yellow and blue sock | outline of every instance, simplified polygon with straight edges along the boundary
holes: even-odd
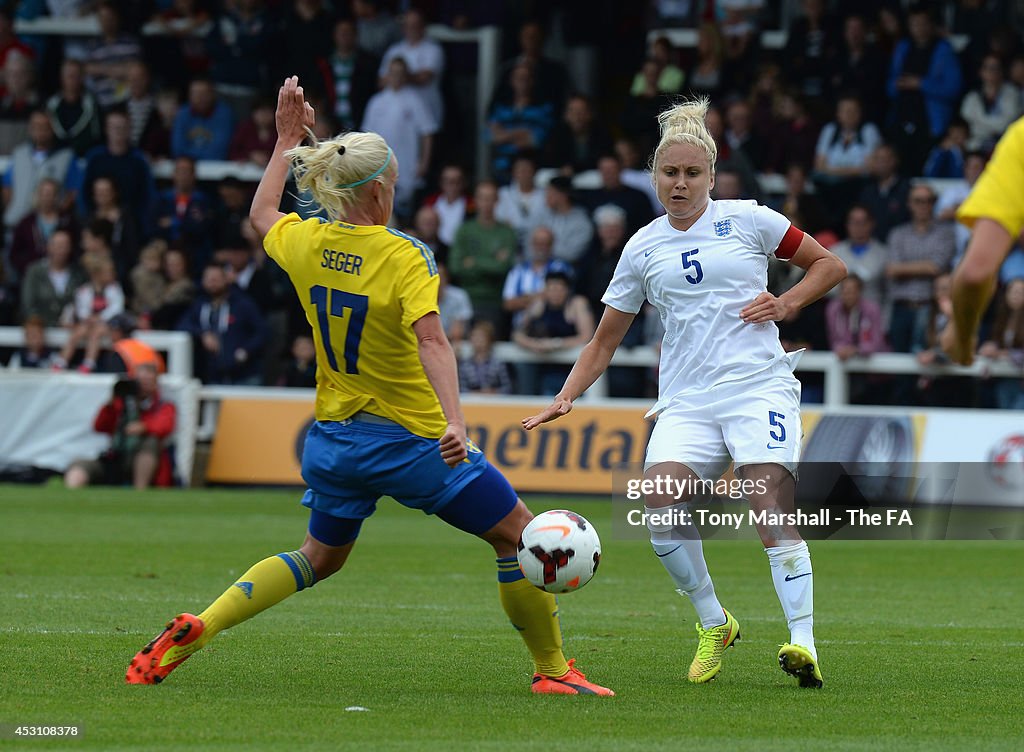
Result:
[[[293,594],[316,584],[316,574],[307,557],[300,551],[291,551],[266,558],[254,565],[205,610],[197,616],[204,621],[204,630],[199,642],[203,645],[207,644],[218,632],[231,627],[278,603]]]
[[[500,600],[505,613],[524,641],[533,658],[537,673],[556,678],[565,675],[569,669],[562,651],[562,639],[558,615],[558,607],[554,596],[534,586],[526,580],[519,566],[516,556],[497,558],[499,592]]]

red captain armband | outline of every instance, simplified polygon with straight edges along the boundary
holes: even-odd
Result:
[[[790,260],[796,252],[800,245],[804,237],[805,233],[792,224],[786,232],[774,254],[776,258],[786,261]]]

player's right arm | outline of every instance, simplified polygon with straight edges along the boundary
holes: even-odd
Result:
[[[467,457],[466,438],[466,427],[459,397],[458,370],[455,356],[444,330],[438,313],[431,311],[417,320],[411,325],[417,339],[419,357],[426,376],[437,396],[447,421],[447,428],[440,440],[441,457],[450,467],[454,467]]]
[[[562,416],[571,411],[573,401],[589,388],[607,369],[615,352],[637,314],[620,311],[607,305],[594,336],[581,352],[560,392],[554,398],[552,404],[536,415],[522,420],[522,424],[527,431],[537,426]]]
[[[305,136],[305,128],[312,128],[315,118],[313,108],[304,100],[303,89],[299,86],[297,76],[287,78],[280,89],[275,117],[278,136],[273,152],[253,198],[250,210],[250,221],[262,240],[276,222],[285,216],[279,209],[290,165],[283,153],[299,144]]]

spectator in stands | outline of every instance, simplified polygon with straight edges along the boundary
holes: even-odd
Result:
[[[99,259],[114,261],[112,246],[113,227],[109,221],[104,219],[92,219],[83,229],[81,236],[82,253],[81,262],[84,268],[90,261]]]
[[[586,211],[573,203],[572,194],[572,183],[569,177],[557,176],[550,180],[545,192],[545,210],[538,216],[538,224],[549,228],[553,232],[555,241],[553,252],[555,257],[570,264],[577,262],[586,250],[593,236],[593,227]]]
[[[444,53],[439,43],[426,37],[426,20],[422,11],[411,7],[404,15],[402,21],[403,40],[391,45],[384,54],[379,70],[380,84],[389,86],[390,64],[394,58],[402,58],[407,66],[409,83],[438,127],[443,121],[444,112],[440,86],[440,82],[444,67]]]
[[[542,225],[533,229],[526,247],[525,260],[519,263],[511,269],[505,279],[502,295],[503,308],[506,313],[512,314],[512,325],[514,329],[520,324],[524,311],[540,298],[543,291],[545,278],[549,272],[558,271],[570,277],[573,273],[572,266],[563,261],[553,258],[554,235],[550,229]]]
[[[413,226],[410,233],[430,248],[439,266],[448,262],[449,246],[439,238],[440,219],[438,214],[432,206],[421,206],[417,211],[414,217]]]
[[[545,207],[545,192],[536,185],[537,162],[533,152],[522,152],[514,158],[511,168],[511,183],[500,188],[496,215],[499,220],[513,227],[519,235],[521,245],[525,246],[530,228],[536,225],[538,217]]]
[[[224,0],[222,11],[211,29],[206,41],[212,63],[209,75],[216,84],[217,94],[232,109],[233,119],[240,119],[246,115],[254,97],[268,88],[269,60],[268,50],[274,49],[276,29],[261,0]]]
[[[105,144],[93,148],[86,156],[86,165],[82,182],[83,186],[91,186],[99,176],[111,177],[117,187],[117,193],[124,200],[125,208],[134,218],[139,227],[144,231],[149,227],[150,215],[156,199],[156,188],[151,168],[142,152],[132,147],[130,139],[130,120],[122,110],[111,110],[105,117]],[[90,214],[96,209],[90,191],[81,191],[79,195],[84,213]]]
[[[1020,368],[1024,367],[1024,278],[1018,278],[1011,281],[1005,286],[1002,298],[998,304],[995,320],[988,340],[983,343],[979,349],[979,356],[997,361],[1007,361]],[[996,405],[1002,409],[1024,410],[1024,382],[1019,378],[999,380],[995,387]]]
[[[277,81],[294,74],[304,83],[304,90],[307,98],[320,101],[326,93],[320,73],[320,64],[331,54],[333,14],[326,6],[325,0],[296,0],[279,11],[281,35],[280,41],[282,48],[277,67],[272,78]]]
[[[205,384],[219,384],[258,385],[260,378],[260,358],[267,335],[265,322],[257,307],[246,294],[230,285],[225,270],[218,264],[207,264],[202,275],[202,292],[178,323],[178,329],[192,334],[197,344],[197,370]]]
[[[931,149],[922,168],[922,175],[929,178],[950,179],[957,179],[963,177],[965,154],[970,132],[966,121],[957,116],[950,123],[940,142]]]
[[[519,249],[517,233],[509,226],[497,220],[495,210],[497,205],[498,187],[494,181],[486,180],[478,183],[474,196],[476,214],[459,227],[449,252],[449,268],[469,295],[477,318],[492,321],[498,327],[502,322],[502,309],[499,294],[506,275],[516,262]]]
[[[0,68],[4,67],[10,54],[19,54],[30,59],[36,57],[33,49],[21,41],[14,33],[14,18],[12,10],[4,5],[0,10]]]
[[[803,0],[802,5],[803,14],[790,21],[787,31],[786,44],[781,58],[784,63],[787,80],[798,88],[801,94],[815,101],[824,94],[828,81],[828,71],[839,44],[839,36],[835,19],[827,12],[824,0]]]
[[[98,177],[91,186],[91,193],[95,209],[90,220],[104,220],[110,224],[110,232],[109,243],[111,254],[114,258],[120,274],[129,270],[136,261],[141,243],[141,233],[135,218],[123,208],[115,181],[108,177]]]
[[[985,167],[987,160],[986,155],[981,152],[969,152],[964,161],[963,178],[946,187],[939,196],[935,209],[936,220],[944,222],[953,222],[956,218],[956,213],[960,206],[967,198],[971,189],[977,181]],[[955,229],[957,250],[956,255],[957,261],[963,255],[972,231],[964,224],[958,222],[954,224]]]
[[[855,96],[845,95],[838,100],[835,120],[824,127],[820,135],[816,149],[814,180],[825,204],[837,210],[847,206],[860,195],[865,181],[869,175],[869,158],[882,141],[880,133],[875,125],[863,121],[860,101]]]
[[[622,166],[621,179],[624,184],[642,191],[647,195],[655,216],[659,216],[666,213],[657,198],[657,194],[652,181],[650,172],[646,171],[646,166],[641,164],[641,156],[638,150],[636,143],[628,138],[623,137],[616,140],[614,144],[614,150]]]
[[[830,247],[830,252],[841,259],[847,266],[851,276],[856,275],[861,292],[866,299],[881,305],[885,299],[885,273],[889,256],[887,247],[873,236],[874,220],[869,210],[861,204],[855,204],[848,209],[846,216],[846,239]]]
[[[73,214],[61,208],[61,188],[59,183],[51,178],[43,178],[39,183],[36,193],[36,200],[32,211],[28,214],[15,226],[10,247],[10,265],[19,280],[23,277],[29,265],[45,257],[49,240],[56,231],[67,231],[74,239],[78,233],[78,226]]]
[[[497,179],[507,181],[510,176],[512,164],[520,154],[542,150],[546,147],[554,122],[554,112],[551,103],[536,100],[534,95],[535,85],[532,68],[524,62],[511,69],[509,76],[509,97],[496,100],[492,106],[488,118],[488,134],[492,147],[492,171]]]
[[[648,59],[644,62],[638,75],[643,85],[637,90],[631,92],[623,110],[621,118],[621,130],[631,138],[641,145],[645,152],[653,151],[659,139],[658,116],[669,105],[670,96],[659,91],[657,83],[658,77],[658,67],[656,61]]]
[[[726,111],[726,128],[724,136],[726,141],[729,145],[731,153],[742,152],[756,169],[763,165],[763,160],[765,148],[762,138],[755,130],[752,120],[752,113],[749,103],[744,100],[736,100],[729,105]]]
[[[720,12],[720,26],[724,42],[725,59],[735,80],[739,81],[752,79],[752,72],[760,45],[760,34],[757,17],[765,0],[718,0],[716,4]]]
[[[98,358],[103,339],[109,335],[108,322],[125,311],[124,291],[118,282],[113,261],[107,258],[92,257],[83,260],[89,281],[75,290],[73,311],[74,315],[67,341],[60,354],[54,360],[56,367],[67,368],[81,343],[85,341],[85,353],[78,370],[87,373],[96,370]]]
[[[933,214],[936,201],[936,194],[928,185],[918,184],[911,189],[908,201],[911,221],[898,226],[891,231],[887,242],[890,260],[886,272],[889,282],[889,295],[892,305],[889,340],[894,352],[911,352],[915,342],[924,342],[933,292],[933,281],[949,270],[956,250],[954,229],[950,223],[935,221]]]
[[[378,59],[382,57],[390,46],[401,38],[401,29],[395,19],[383,8],[382,0],[352,0],[352,11],[356,21],[359,47]]]
[[[154,17],[153,22],[169,39],[171,50],[168,57],[172,64],[180,64],[181,69],[171,73],[176,75],[175,82],[205,73],[209,68],[210,60],[206,47],[205,39],[212,28],[213,20],[204,0],[173,0],[169,7],[166,2],[161,3],[163,10]]]
[[[788,165],[798,163],[808,172],[814,167],[816,149],[819,137],[819,125],[809,116],[803,96],[783,89],[776,101],[771,120],[767,125],[761,170],[772,173],[783,173]],[[736,152],[731,152],[728,157],[731,162],[736,162]],[[749,185],[746,178],[744,184]]]
[[[153,486],[170,486],[173,482],[172,460],[166,442],[176,428],[176,410],[174,404],[163,400],[159,390],[157,368],[147,364],[138,368],[134,379],[122,379],[115,384],[112,399],[100,409],[93,426],[96,432],[111,434],[111,447],[95,460],[73,462],[65,474],[64,481],[67,488],[76,489],[91,485],[123,485],[130,482],[137,491]]]
[[[742,181],[744,195],[752,198],[760,195],[758,179],[753,166],[742,152],[734,152],[725,139],[725,122],[720,110],[714,107],[710,107],[705,117],[705,122],[710,134],[715,141],[718,151],[718,161],[716,165],[716,172],[723,170],[730,170],[740,174]],[[785,169],[784,165],[779,169]]]
[[[355,20],[344,18],[335,23],[333,35],[334,50],[321,63],[321,72],[329,106],[341,130],[355,130],[362,122],[366,106],[377,89],[377,59],[370,53],[358,47]]]
[[[930,6],[922,3],[911,9],[908,19],[909,38],[900,41],[895,48],[887,85],[887,91],[891,102],[890,121],[893,126],[893,138],[909,171],[916,174],[920,171],[929,148],[945,131],[954,112],[954,108],[961,91],[962,80],[959,62],[953,49],[947,40],[939,38]]]
[[[885,339],[882,311],[878,302],[864,295],[864,284],[860,277],[852,272],[839,286],[837,295],[831,298],[826,305],[826,319],[830,348],[841,361],[854,357],[864,357],[887,350]]]
[[[411,82],[410,69],[403,57],[391,56],[387,64],[386,87],[372,97],[367,105],[361,130],[380,134],[389,144],[398,160],[400,170],[395,189],[395,213],[406,220],[413,215],[413,199],[416,189],[422,186],[430,164],[435,133],[439,130],[440,123],[433,109],[426,104],[423,96]]]
[[[725,64],[724,41],[717,25],[710,21],[705,21],[699,27],[694,61],[686,75],[686,84],[689,91],[695,96],[706,95],[714,102],[730,87]]]
[[[601,156],[598,161],[598,169],[601,181],[599,188],[580,192],[580,202],[593,213],[600,207],[611,205],[621,208],[626,214],[626,234],[631,235],[652,220],[653,216],[647,196],[641,191],[625,185],[622,180],[622,166],[617,155],[613,152]]]
[[[248,222],[248,213],[251,202],[251,193],[249,187],[233,175],[229,175],[217,183],[217,199],[214,206],[212,218],[213,242],[215,247],[225,247],[237,241],[241,233],[241,222]]]
[[[866,207],[875,221],[875,237],[884,241],[892,228],[907,221],[909,217],[907,202],[911,184],[899,171],[900,164],[898,154],[893,146],[883,143],[872,154],[869,165],[872,179],[862,190],[858,202]]]
[[[778,205],[778,210],[788,218],[795,225],[812,236],[830,228],[828,213],[818,196],[809,192],[808,176],[802,165],[795,163],[788,166],[785,173],[785,181],[786,191]]]
[[[165,128],[158,106],[158,100],[152,88],[149,68],[143,61],[128,63],[127,84],[128,93],[123,106],[128,114],[131,125],[131,144],[150,156],[163,156],[167,154],[170,140],[170,132]]]
[[[540,105],[549,104],[554,112],[560,112],[563,108],[568,86],[566,70],[562,63],[544,55],[545,35],[543,27],[538,20],[527,20],[520,28],[518,37],[520,48],[518,55],[502,64],[498,77],[498,82],[491,104],[501,101],[509,101],[513,95],[511,79],[514,71],[520,66],[524,65],[529,69],[533,83],[532,100]]]
[[[15,351],[8,363],[8,368],[12,370],[29,369],[50,369],[52,365],[52,352],[45,342],[45,324],[42,318],[38,316],[31,316],[25,320],[22,327],[23,331],[24,343],[22,347]]]
[[[664,36],[659,36],[653,40],[649,53],[648,60],[654,63],[657,74],[655,78],[655,87],[658,92],[665,94],[678,94],[682,90],[685,80],[685,74],[677,64],[677,53],[670,40]],[[638,72],[634,77],[630,92],[634,96],[638,96],[647,86],[642,72]]]
[[[540,298],[525,311],[519,325],[513,332],[513,342],[534,353],[545,355],[581,346],[590,340],[594,332],[594,322],[589,305],[583,296],[572,294],[570,277],[562,272],[553,271],[546,274],[544,290]],[[558,392],[570,370],[570,365],[544,364],[539,370],[539,383],[535,385],[520,385],[520,392],[526,386],[533,388],[525,393],[541,394],[553,394]]]
[[[968,92],[962,102],[960,113],[969,126],[971,134],[966,147],[972,150],[991,151],[1002,134],[1010,124],[1020,116],[1024,105],[1019,91],[1010,83],[1005,80],[1003,64],[999,57],[993,54],[986,54],[982,60],[979,72],[980,86]]]
[[[38,186],[43,179],[50,179],[62,186],[67,185],[74,156],[69,149],[58,147],[47,116],[42,111],[36,111],[29,117],[28,139],[14,148],[10,156],[10,164],[3,177],[4,225],[8,228],[14,228],[32,209],[32,205]]]
[[[1008,82],[1019,94],[1023,103],[1024,101],[1024,54],[1018,54],[1012,58],[1008,67]]]
[[[139,261],[130,273],[132,295],[129,309],[139,317],[139,321],[148,323],[154,311],[158,309],[162,302],[167,284],[163,274],[163,256],[167,249],[166,241],[158,239],[147,244],[139,253]]]
[[[0,154],[8,153],[27,136],[29,116],[40,104],[37,90],[34,84],[34,68],[31,59],[19,53],[8,55],[6,63],[2,69],[3,85],[0,89]]]
[[[87,87],[95,95],[101,109],[107,109],[124,100],[127,94],[128,64],[142,59],[142,49],[137,36],[122,30],[122,10],[120,4],[111,0],[102,0],[98,3],[96,15],[100,30],[99,37],[92,40],[83,61]]]
[[[462,288],[452,284],[447,266],[439,262],[438,267],[439,280],[438,303],[439,313],[444,331],[450,342],[454,345],[461,342],[465,338],[468,327],[474,316],[474,310],[468,293]]]
[[[604,309],[604,304],[600,301],[607,289],[626,242],[632,233],[628,228],[628,214],[622,207],[614,204],[606,204],[596,208],[593,214],[596,231],[595,239],[579,264],[577,291],[587,299],[595,319],[599,321]]]
[[[45,326],[52,327],[61,324],[66,309],[73,305],[76,290],[88,280],[80,267],[72,263],[73,237],[66,231],[58,230],[52,234],[47,244],[47,257],[29,266],[22,281],[20,298],[22,315],[25,320],[36,315],[43,320]]]
[[[163,273],[165,284],[159,304],[150,317],[150,324],[153,329],[172,331],[193,302],[196,294],[196,286],[189,272],[187,255],[181,248],[169,247],[163,256]]]
[[[196,160],[223,160],[227,158],[234,125],[231,107],[219,100],[211,79],[199,78],[191,81],[188,90],[188,103],[181,106],[175,119],[172,135],[172,157],[188,156]]]
[[[866,121],[883,124],[886,111],[886,101],[884,89],[887,73],[884,55],[869,37],[868,25],[863,15],[853,13],[845,18],[843,25],[843,39],[838,53],[832,56],[829,71],[829,83],[833,91],[850,92],[861,102]]]
[[[208,255],[210,250],[211,222],[213,214],[210,198],[196,185],[195,160],[187,156],[180,156],[175,160],[171,187],[160,194],[156,214],[157,233],[171,243],[179,242],[192,250],[198,260],[203,261]]]
[[[565,175],[571,175],[595,168],[598,157],[612,150],[612,143],[607,131],[602,125],[595,120],[589,99],[582,95],[573,95],[567,100],[562,121],[556,124],[548,143],[546,164],[557,168]]]
[[[453,243],[456,231],[463,222],[466,216],[473,211],[472,199],[465,193],[466,187],[465,173],[461,165],[449,164],[442,168],[439,179],[440,191],[427,198],[424,204],[433,208],[438,215],[440,222],[438,237],[449,246]]]
[[[494,325],[488,321],[482,321],[475,324],[469,333],[469,340],[472,347],[472,354],[467,358],[461,358],[458,365],[460,390],[467,393],[486,394],[511,394],[512,386],[507,365],[494,357],[494,345],[496,334]]]
[[[60,89],[46,101],[46,110],[53,130],[60,144],[72,148],[77,156],[82,156],[101,142],[102,134],[101,112],[99,104],[93,94],[85,88],[83,64],[79,60],[65,59],[60,68]]]
[[[250,162],[261,167],[265,167],[273,150],[276,139],[276,133],[274,117],[275,109],[274,105],[268,98],[257,98],[253,105],[250,117],[240,122],[234,131],[228,151],[228,159],[240,162]]]
[[[228,283],[246,294],[261,312],[266,315],[281,307],[270,273],[265,264],[259,262],[267,260],[267,256],[261,247],[254,249],[250,247],[246,239],[242,237],[241,242],[236,242],[215,252],[215,260],[223,266],[227,275]]]
[[[292,341],[290,349],[291,356],[284,371],[278,382],[278,386],[293,388],[316,388],[316,356],[314,339],[308,334],[302,334],[295,337]]]
[[[732,169],[726,169],[724,170],[716,169],[714,187],[711,192],[712,197],[716,200],[735,200],[744,198],[744,192],[741,175]]]

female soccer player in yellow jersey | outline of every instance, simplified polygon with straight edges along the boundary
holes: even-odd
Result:
[[[439,278],[432,254],[426,246],[388,227],[400,165],[390,147],[378,134],[353,132],[301,147],[316,117],[293,76],[280,88],[276,116],[278,141],[252,203],[250,217],[267,250],[291,278],[313,331],[317,354],[316,422],[307,435],[301,469],[308,488],[301,502],[312,510],[306,539],[298,550],[274,555],[254,565],[200,615],[181,614],[133,658],[126,675],[129,683],[155,684],[221,632],[340,570],[351,551],[363,520],[372,514],[379,497],[387,495],[491,543],[497,555],[500,603],[534,658],[533,693],[610,695],[614,692],[590,682],[564,658],[555,597],[527,583],[517,565],[516,549],[522,530],[533,516],[507,482],[468,439],[459,400],[455,357],[442,329],[437,304]],[[308,190],[333,221],[305,220],[278,211],[289,167],[294,167],[300,189]]]

